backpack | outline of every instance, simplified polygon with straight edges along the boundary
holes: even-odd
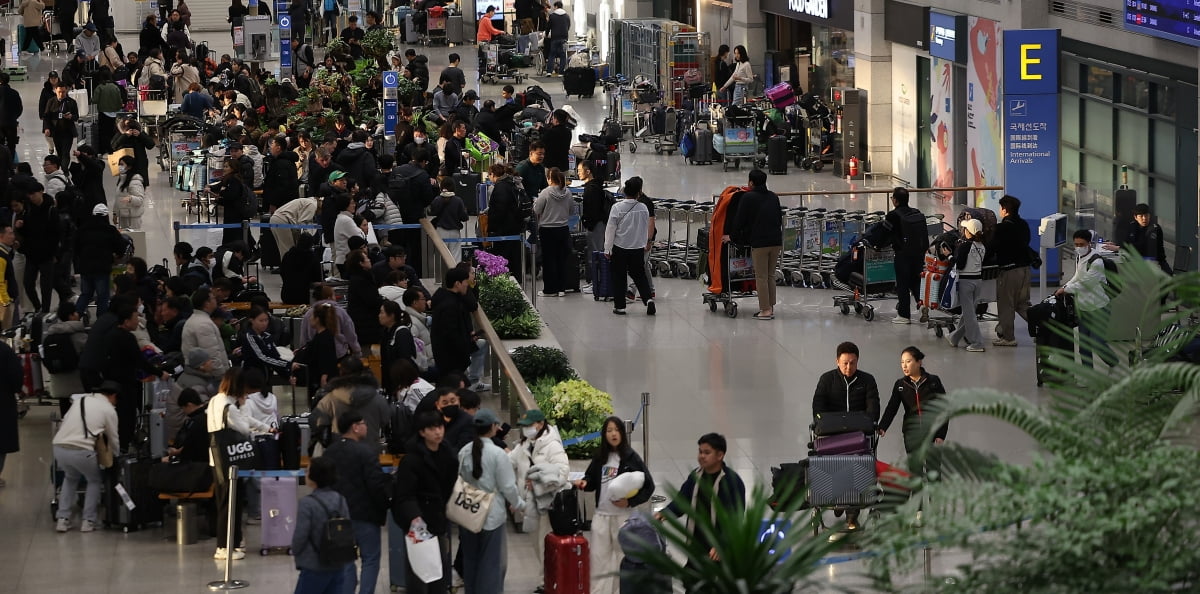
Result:
[[[925,216],[918,210],[912,207],[900,215],[900,229],[893,229],[894,234],[893,245],[897,252],[904,252],[908,254],[919,254],[925,252],[929,246],[928,229]]]
[[[317,550],[318,556],[321,564],[327,566],[338,566],[353,562],[359,557],[353,527],[351,520],[342,516],[340,510],[332,511],[319,499],[313,497],[325,510],[328,516],[324,525],[319,543],[313,543]]]
[[[583,521],[578,498],[578,490],[571,488],[556,493],[548,511],[548,517],[551,523],[551,529],[554,534],[562,536],[572,536],[580,532],[583,528]]]
[[[147,275],[154,280],[164,282],[168,280],[172,275],[165,259],[164,259],[162,264],[157,264],[149,268]]]
[[[1104,266],[1104,276],[1106,293],[1111,297],[1117,293],[1118,286],[1115,278],[1118,272],[1118,266],[1113,258],[1105,258],[1098,254],[1094,254],[1087,260],[1087,265],[1091,266],[1098,258]]]
[[[41,355],[42,363],[50,374],[56,374],[73,371],[78,368],[79,356],[73,344],[71,333],[60,333],[47,336],[42,344],[42,351]]]
[[[390,433],[387,440],[387,451],[392,454],[405,454],[407,444],[416,434],[414,422],[414,414],[400,400],[392,404],[390,427]]]

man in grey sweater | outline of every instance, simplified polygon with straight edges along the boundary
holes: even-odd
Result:
[[[643,260],[643,253],[651,248],[649,225],[650,217],[648,208],[636,198],[640,193],[640,188],[631,186],[632,179],[627,181],[624,193],[625,198],[612,207],[608,220],[605,239],[605,255],[612,261],[611,290],[614,297],[614,315],[625,315],[626,295],[625,287],[627,275],[632,278],[647,308],[647,315],[655,315],[656,311]]]

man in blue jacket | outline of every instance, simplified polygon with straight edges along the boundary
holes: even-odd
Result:
[[[679,490],[680,498],[689,500],[696,514],[688,517],[687,529],[698,546],[709,549],[709,558],[720,561],[715,543],[710,543],[702,531],[697,529],[694,516],[707,516],[716,532],[720,532],[718,506],[733,514],[742,513],[745,507],[745,486],[739,475],[724,463],[728,443],[723,435],[708,432],[699,438],[697,459],[700,466],[692,471]],[[661,521],[665,512],[678,517],[685,513],[678,506],[675,501],[655,517]]]

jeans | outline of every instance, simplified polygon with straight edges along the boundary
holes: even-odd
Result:
[[[734,85],[733,92],[733,98],[732,103],[736,105],[740,105],[745,103],[747,92],[747,85],[742,83],[738,83]]]
[[[566,45],[566,40],[552,40],[550,43],[550,52],[546,66],[547,70],[556,73],[560,74],[567,68]]]
[[[308,569],[301,569],[299,575],[294,594],[341,594],[345,577],[345,572],[341,570],[324,571]]]
[[[1031,270],[1026,265],[1001,271],[997,278],[997,293],[998,323],[996,327],[996,332],[999,338],[1005,340],[1015,340],[1015,316],[1019,315],[1022,319],[1027,319],[1027,311],[1030,306],[1029,302]]]
[[[350,563],[346,566],[343,587],[344,594],[354,594],[357,584],[359,594],[374,594],[380,567],[381,553],[381,526],[373,522],[354,520],[353,527],[361,561],[361,575],[356,579],[356,563]]]
[[[543,268],[543,291],[548,294],[556,294],[567,290],[567,269],[570,253],[572,249],[570,231],[568,227],[540,227],[539,232],[541,243],[542,262]]]
[[[646,280],[651,296],[655,293],[655,288],[653,279],[654,277],[652,273],[650,257],[652,252],[651,250],[643,250],[642,256],[644,267]]]
[[[960,278],[956,282],[956,289],[958,293],[958,304],[962,310],[960,318],[961,323],[949,336],[951,343],[957,345],[959,341],[965,339],[968,345],[983,346],[983,339],[976,311],[976,305],[981,297],[982,280],[977,278]]]
[[[76,311],[81,315],[85,314],[94,294],[97,306],[96,314],[97,318],[108,310],[110,292],[110,278],[108,273],[103,274],[80,274],[80,295],[76,302]]]
[[[627,249],[614,246],[612,250],[611,267],[611,288],[614,299],[614,308],[618,310],[624,310],[626,306],[626,280],[627,276],[632,278],[644,303],[650,301],[652,292],[648,282],[643,258],[646,251],[640,248]]]
[[[39,261],[35,261],[27,257],[24,273],[24,288],[34,310],[39,310],[44,313],[48,313],[51,309],[51,294],[54,288],[55,278],[55,263],[53,258],[47,258]],[[39,285],[40,287],[40,300],[39,297]]]
[[[462,577],[465,584],[465,591],[471,594],[503,594],[507,567],[506,525],[492,530],[484,530],[477,534],[464,530],[459,530],[464,569]]]
[[[894,261],[894,265],[896,277],[896,290],[898,297],[896,312],[897,316],[904,318],[911,318],[910,300],[914,299],[919,300],[919,293],[921,285],[920,276],[923,264],[921,259],[911,259],[903,257],[897,257]]]
[[[484,375],[486,362],[489,352],[489,345],[485,339],[476,339],[476,344],[478,348],[470,357],[470,364],[467,373],[469,387],[486,379]]]
[[[96,522],[98,518],[97,509],[100,501],[103,478],[98,463],[96,453],[92,450],[75,449],[62,446],[53,446],[55,461],[64,472],[64,479],[59,496],[59,504],[55,518],[70,520],[73,511],[79,479],[86,479],[86,492],[82,514],[84,520]]]
[[[1098,332],[1101,322],[1105,317],[1103,311],[1086,312],[1080,311],[1078,315],[1078,328],[1080,339],[1078,343],[1080,357],[1083,364],[1090,368],[1094,366],[1093,353],[1085,340],[1089,339],[1100,347],[1096,354],[1110,367],[1117,365],[1117,356],[1108,345],[1104,336]]]
[[[753,248],[751,253],[755,274],[759,312],[772,312],[777,300],[776,287],[774,274],[783,246],[772,246],[774,247]]]

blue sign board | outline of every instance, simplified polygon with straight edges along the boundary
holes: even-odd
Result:
[[[292,69],[292,53],[290,33],[291,25],[291,20],[290,16],[286,14],[279,15],[280,61],[280,68],[285,71]]]
[[[1006,193],[1022,200],[1021,214],[1036,230],[1038,221],[1044,216],[1058,212],[1060,178],[1059,51],[1060,31],[1048,29],[1006,30],[1003,37],[1004,88],[1005,93],[1003,101]],[[1046,259],[1048,277],[1057,277],[1057,258],[1052,256]],[[1035,235],[1031,240],[1031,247],[1038,249],[1038,239]]]
[[[967,51],[969,47],[966,38],[968,29],[966,16],[958,15],[950,15],[930,10],[929,15],[929,52],[931,56],[963,64],[967,63]]]
[[[394,135],[398,117],[398,79],[400,75],[398,71],[385,71],[382,75],[384,98],[383,106],[384,110],[384,115],[385,135],[389,136]]]
[[[1200,5],[1194,0],[1125,0],[1124,27],[1129,30],[1194,46],[1200,46]]]

